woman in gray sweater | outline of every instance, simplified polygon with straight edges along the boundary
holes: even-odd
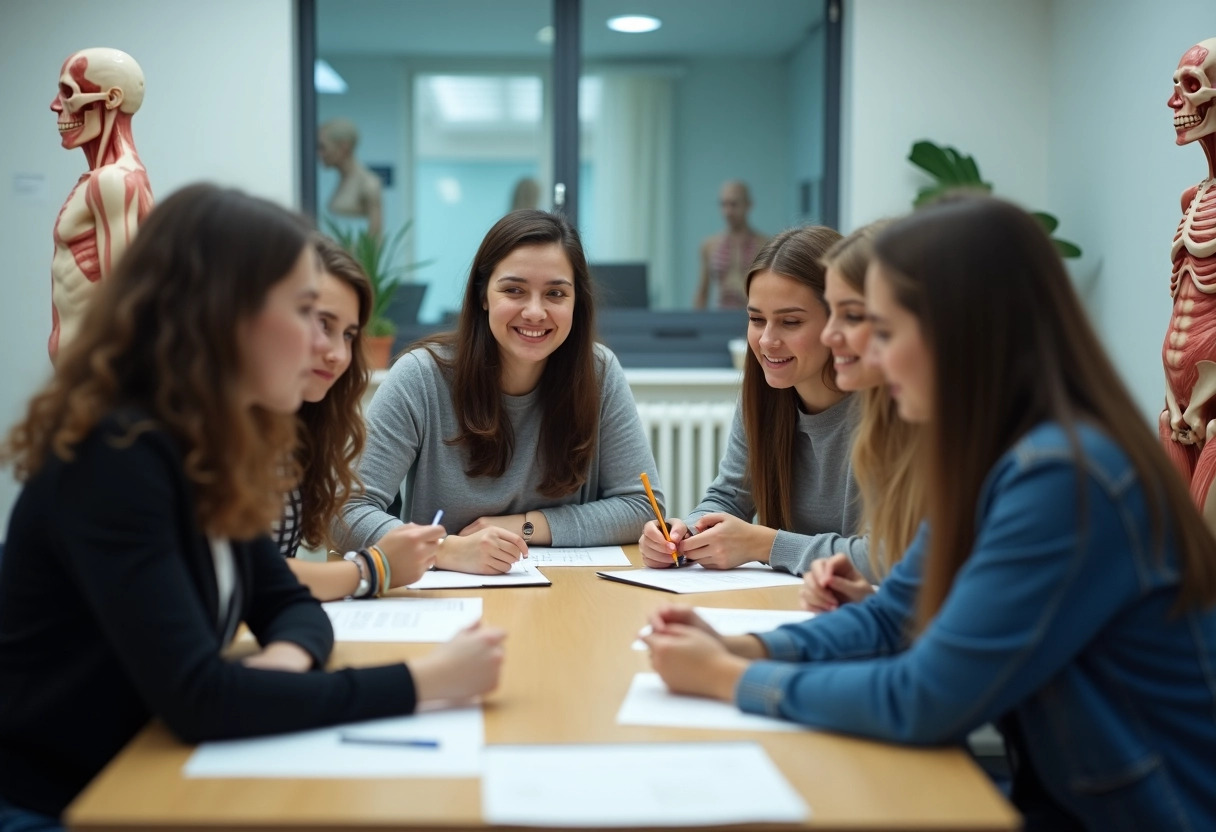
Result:
[[[508,571],[530,544],[578,547],[630,542],[651,511],[638,474],[645,472],[657,483],[656,466],[622,370],[613,353],[594,341],[594,302],[589,274],[578,234],[561,216],[528,209],[507,214],[488,232],[473,261],[457,330],[428,340],[398,359],[377,391],[367,412],[367,441],[358,471],[365,490],[346,504],[334,536],[350,549],[374,542],[403,521],[386,511],[405,483],[403,518],[425,525],[442,509],[444,526],[451,532],[437,550],[437,568],[486,574]]]
[[[646,566],[671,567],[673,550],[706,567],[726,569],[754,560],[801,575],[813,560],[843,553],[871,580],[866,539],[857,534],[861,511],[850,463],[851,438],[859,414],[849,395],[836,386],[833,355],[819,339],[828,318],[821,258],[841,236],[832,229],[818,226],[787,230],[771,240],[755,257],[747,278],[748,344],[741,399],[717,476],[702,501],[685,520],[671,520],[670,544],[653,521],[646,523],[639,542]]]

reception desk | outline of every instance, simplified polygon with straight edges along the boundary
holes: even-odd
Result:
[[[962,749],[911,749],[812,731],[790,733],[695,730],[617,725],[616,714],[635,673],[649,669],[647,655],[629,648],[649,610],[676,597],[659,591],[602,580],[589,568],[549,568],[552,587],[430,592],[425,597],[481,595],[486,621],[509,631],[501,686],[484,703],[486,744],[690,742],[749,739],[759,742],[811,809],[803,827],[763,825],[763,829],[878,830],[1014,830],[1021,820]],[[193,749],[175,740],[160,723],[153,723],[135,738],[70,807],[66,817],[70,829],[92,832],[150,829],[231,830],[477,830],[486,828],[481,812],[480,783],[478,779],[186,779],[181,770]],[[682,602],[706,606],[786,609],[796,606],[796,586],[686,595]],[[342,643],[335,649],[331,667],[387,663],[419,656],[431,649],[428,645]],[[636,547],[627,547],[632,561],[638,562]]]

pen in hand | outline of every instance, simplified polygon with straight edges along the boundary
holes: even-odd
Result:
[[[653,511],[656,517],[659,527],[668,543],[672,542],[650,483],[647,473],[643,472],[640,475],[640,479],[644,487]],[[678,567],[681,563],[678,555],[674,549],[671,553],[674,564]]]

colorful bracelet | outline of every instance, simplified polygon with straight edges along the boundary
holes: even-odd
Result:
[[[357,554],[364,559],[368,566],[369,571],[372,577],[372,586],[367,597],[376,597],[381,594],[381,588],[383,581],[383,577],[382,573],[376,564],[376,558],[366,549],[360,549]]]
[[[378,557],[382,569],[384,573],[384,580],[380,594],[383,595],[389,591],[392,587],[391,576],[391,568],[389,560],[378,546],[372,545],[368,547],[372,553]]]

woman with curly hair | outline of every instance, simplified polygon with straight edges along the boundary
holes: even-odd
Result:
[[[320,257],[321,277],[315,317],[325,339],[314,354],[298,417],[299,441],[296,457],[301,473],[300,485],[289,493],[276,533],[279,548],[297,577],[321,601],[352,597],[368,597],[416,581],[429,566],[444,532],[442,526],[407,524],[392,529],[366,549],[350,553],[345,560],[320,563],[295,558],[301,542],[313,548],[331,545],[330,527],[344,501],[354,492],[358,481],[354,470],[363,448],[366,434],[360,404],[369,380],[362,339],[373,301],[371,284],[361,266],[347,251],[327,236],[313,234],[312,243]]]
[[[153,716],[185,742],[244,737],[408,713],[422,700],[478,694],[497,685],[504,633],[476,627],[412,663],[320,673],[334,645],[332,627],[318,602],[297,582],[266,532],[281,514],[285,495],[298,480],[296,416],[321,337],[315,318],[319,282],[317,260],[303,219],[264,200],[207,184],[182,189],[159,204],[94,300],[73,343],[60,353],[55,375],[33,399],[0,451],[25,484],[10,517],[0,577],[0,828],[52,829],[65,806]],[[261,650],[239,661],[222,655],[242,620],[258,640]]]

